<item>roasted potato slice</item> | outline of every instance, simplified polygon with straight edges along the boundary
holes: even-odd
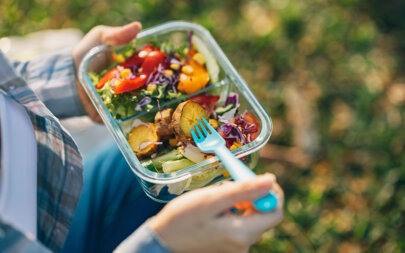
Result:
[[[156,132],[155,124],[151,123],[146,123],[138,126],[132,129],[128,136],[128,140],[129,144],[136,155],[139,158],[150,155],[156,152],[158,147],[159,146],[155,143],[159,141],[159,137]]]
[[[172,118],[172,124],[175,135],[180,139],[178,140],[185,141],[190,140],[191,136],[191,130],[198,122],[197,120],[203,117],[207,119],[208,117],[208,112],[200,104],[190,100],[188,100],[178,105],[178,106],[174,112]]]
[[[159,136],[161,140],[166,140],[168,139],[173,135],[173,131],[171,123],[172,119],[173,110],[172,108],[168,108],[158,112],[157,113],[154,120],[155,122],[156,132],[158,136]]]

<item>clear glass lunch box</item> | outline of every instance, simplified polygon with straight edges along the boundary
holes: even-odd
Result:
[[[112,61],[112,53],[114,49],[106,45],[100,45],[90,50],[81,62],[78,75],[79,79],[123,155],[148,196],[157,202],[167,202],[184,192],[230,179],[226,177],[225,170],[216,156],[184,169],[171,173],[158,173],[145,168],[132,150],[127,140],[128,128],[134,118],[145,116],[141,114],[157,112],[157,108],[149,112],[143,112],[129,118],[121,120],[114,119],[103,102],[89,76],[88,72],[99,72],[109,67]],[[172,21],[141,31],[136,38],[136,44],[140,46],[150,41],[161,42],[169,40],[175,44],[185,40],[191,31],[194,39],[198,40],[205,54],[209,54],[218,64],[218,78],[206,88],[190,96],[204,92],[221,96],[219,102],[224,102],[230,92],[235,92],[239,93],[240,110],[247,110],[255,116],[260,126],[258,137],[253,141],[232,151],[238,159],[244,157],[247,164],[253,170],[259,158],[258,152],[262,146],[266,144],[272,133],[272,123],[271,119],[245,82],[235,69],[211,35],[205,28],[197,24],[181,21]],[[173,100],[167,103],[178,103],[182,101]]]

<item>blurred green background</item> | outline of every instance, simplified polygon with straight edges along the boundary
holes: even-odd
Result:
[[[285,218],[282,224],[270,231],[252,248],[252,252],[405,252],[405,74],[405,2],[398,0],[328,0],[209,1],[121,0],[110,1],[102,0],[2,0],[0,4],[0,37],[25,34],[44,29],[76,27],[86,32],[97,24],[120,25],[139,19],[146,28],[169,20],[180,19],[196,22],[210,30],[222,48],[273,118],[274,132],[268,146],[262,150],[261,170],[275,173],[286,194]]]

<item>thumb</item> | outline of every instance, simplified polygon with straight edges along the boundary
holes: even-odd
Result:
[[[118,45],[127,43],[134,39],[142,27],[140,23],[138,22],[133,22],[126,25],[117,27],[106,27],[106,26],[101,29],[101,43],[105,44],[104,43],[112,45]]]

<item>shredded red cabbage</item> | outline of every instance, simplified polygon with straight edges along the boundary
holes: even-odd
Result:
[[[234,107],[239,107],[239,94],[235,92],[231,92],[227,98],[227,99],[224,106],[226,106],[230,104],[234,104],[236,106]]]
[[[222,134],[222,136],[226,136],[223,138],[228,141],[242,143],[242,144],[246,144],[246,139],[245,137],[238,127],[232,124],[228,123],[221,125],[218,129],[218,133]]]
[[[219,127],[217,131],[221,134],[227,142],[227,146],[228,144],[232,145],[235,142],[242,144],[247,144],[251,142],[252,138],[251,134],[258,131],[256,124],[247,121],[247,120],[243,119],[247,112],[247,109],[243,114],[239,115],[234,115],[233,119],[226,118],[227,122]],[[221,119],[221,115],[219,118]],[[233,114],[235,113],[230,113]]]
[[[148,142],[143,142],[139,145],[139,149],[141,150],[145,149],[150,145],[154,144],[155,145],[160,145],[164,143],[160,142],[150,142],[146,141]]]
[[[235,124],[238,126],[240,126],[242,129],[244,134],[248,134],[252,133],[257,132],[257,125],[256,125],[245,120],[244,117],[248,112],[246,109],[243,114],[238,117],[235,118],[234,123]]]
[[[138,67],[138,66],[134,64],[134,66],[133,64],[130,68],[132,73],[135,74],[137,73]]]
[[[217,129],[218,133],[222,134],[220,133],[222,133],[226,136],[230,133],[233,127],[232,124],[228,123],[222,125]]]
[[[189,51],[189,53],[192,47],[192,41],[193,31],[190,31],[187,38],[188,43],[188,47]],[[191,53],[187,54],[186,58],[186,62],[189,58],[190,56],[190,54]]]
[[[140,100],[135,109],[137,111],[142,111],[142,106],[146,105],[150,103],[151,103],[152,99],[150,97],[146,96]]]
[[[168,87],[165,89],[169,89],[173,90],[173,92],[177,93],[177,89],[176,88],[178,81],[178,74],[174,73],[172,76],[165,72],[165,69],[162,64],[159,64],[158,68],[152,73],[149,76],[147,81],[147,85],[152,84],[161,85],[168,84]]]
[[[170,62],[169,60],[170,64],[179,64],[181,66],[186,64],[182,62],[177,59],[177,58],[169,56],[170,58]]]
[[[146,123],[139,119],[134,119],[131,126],[133,127],[131,128],[135,128],[141,125],[143,125],[147,127],[152,131],[153,131],[152,127],[147,123]]]

